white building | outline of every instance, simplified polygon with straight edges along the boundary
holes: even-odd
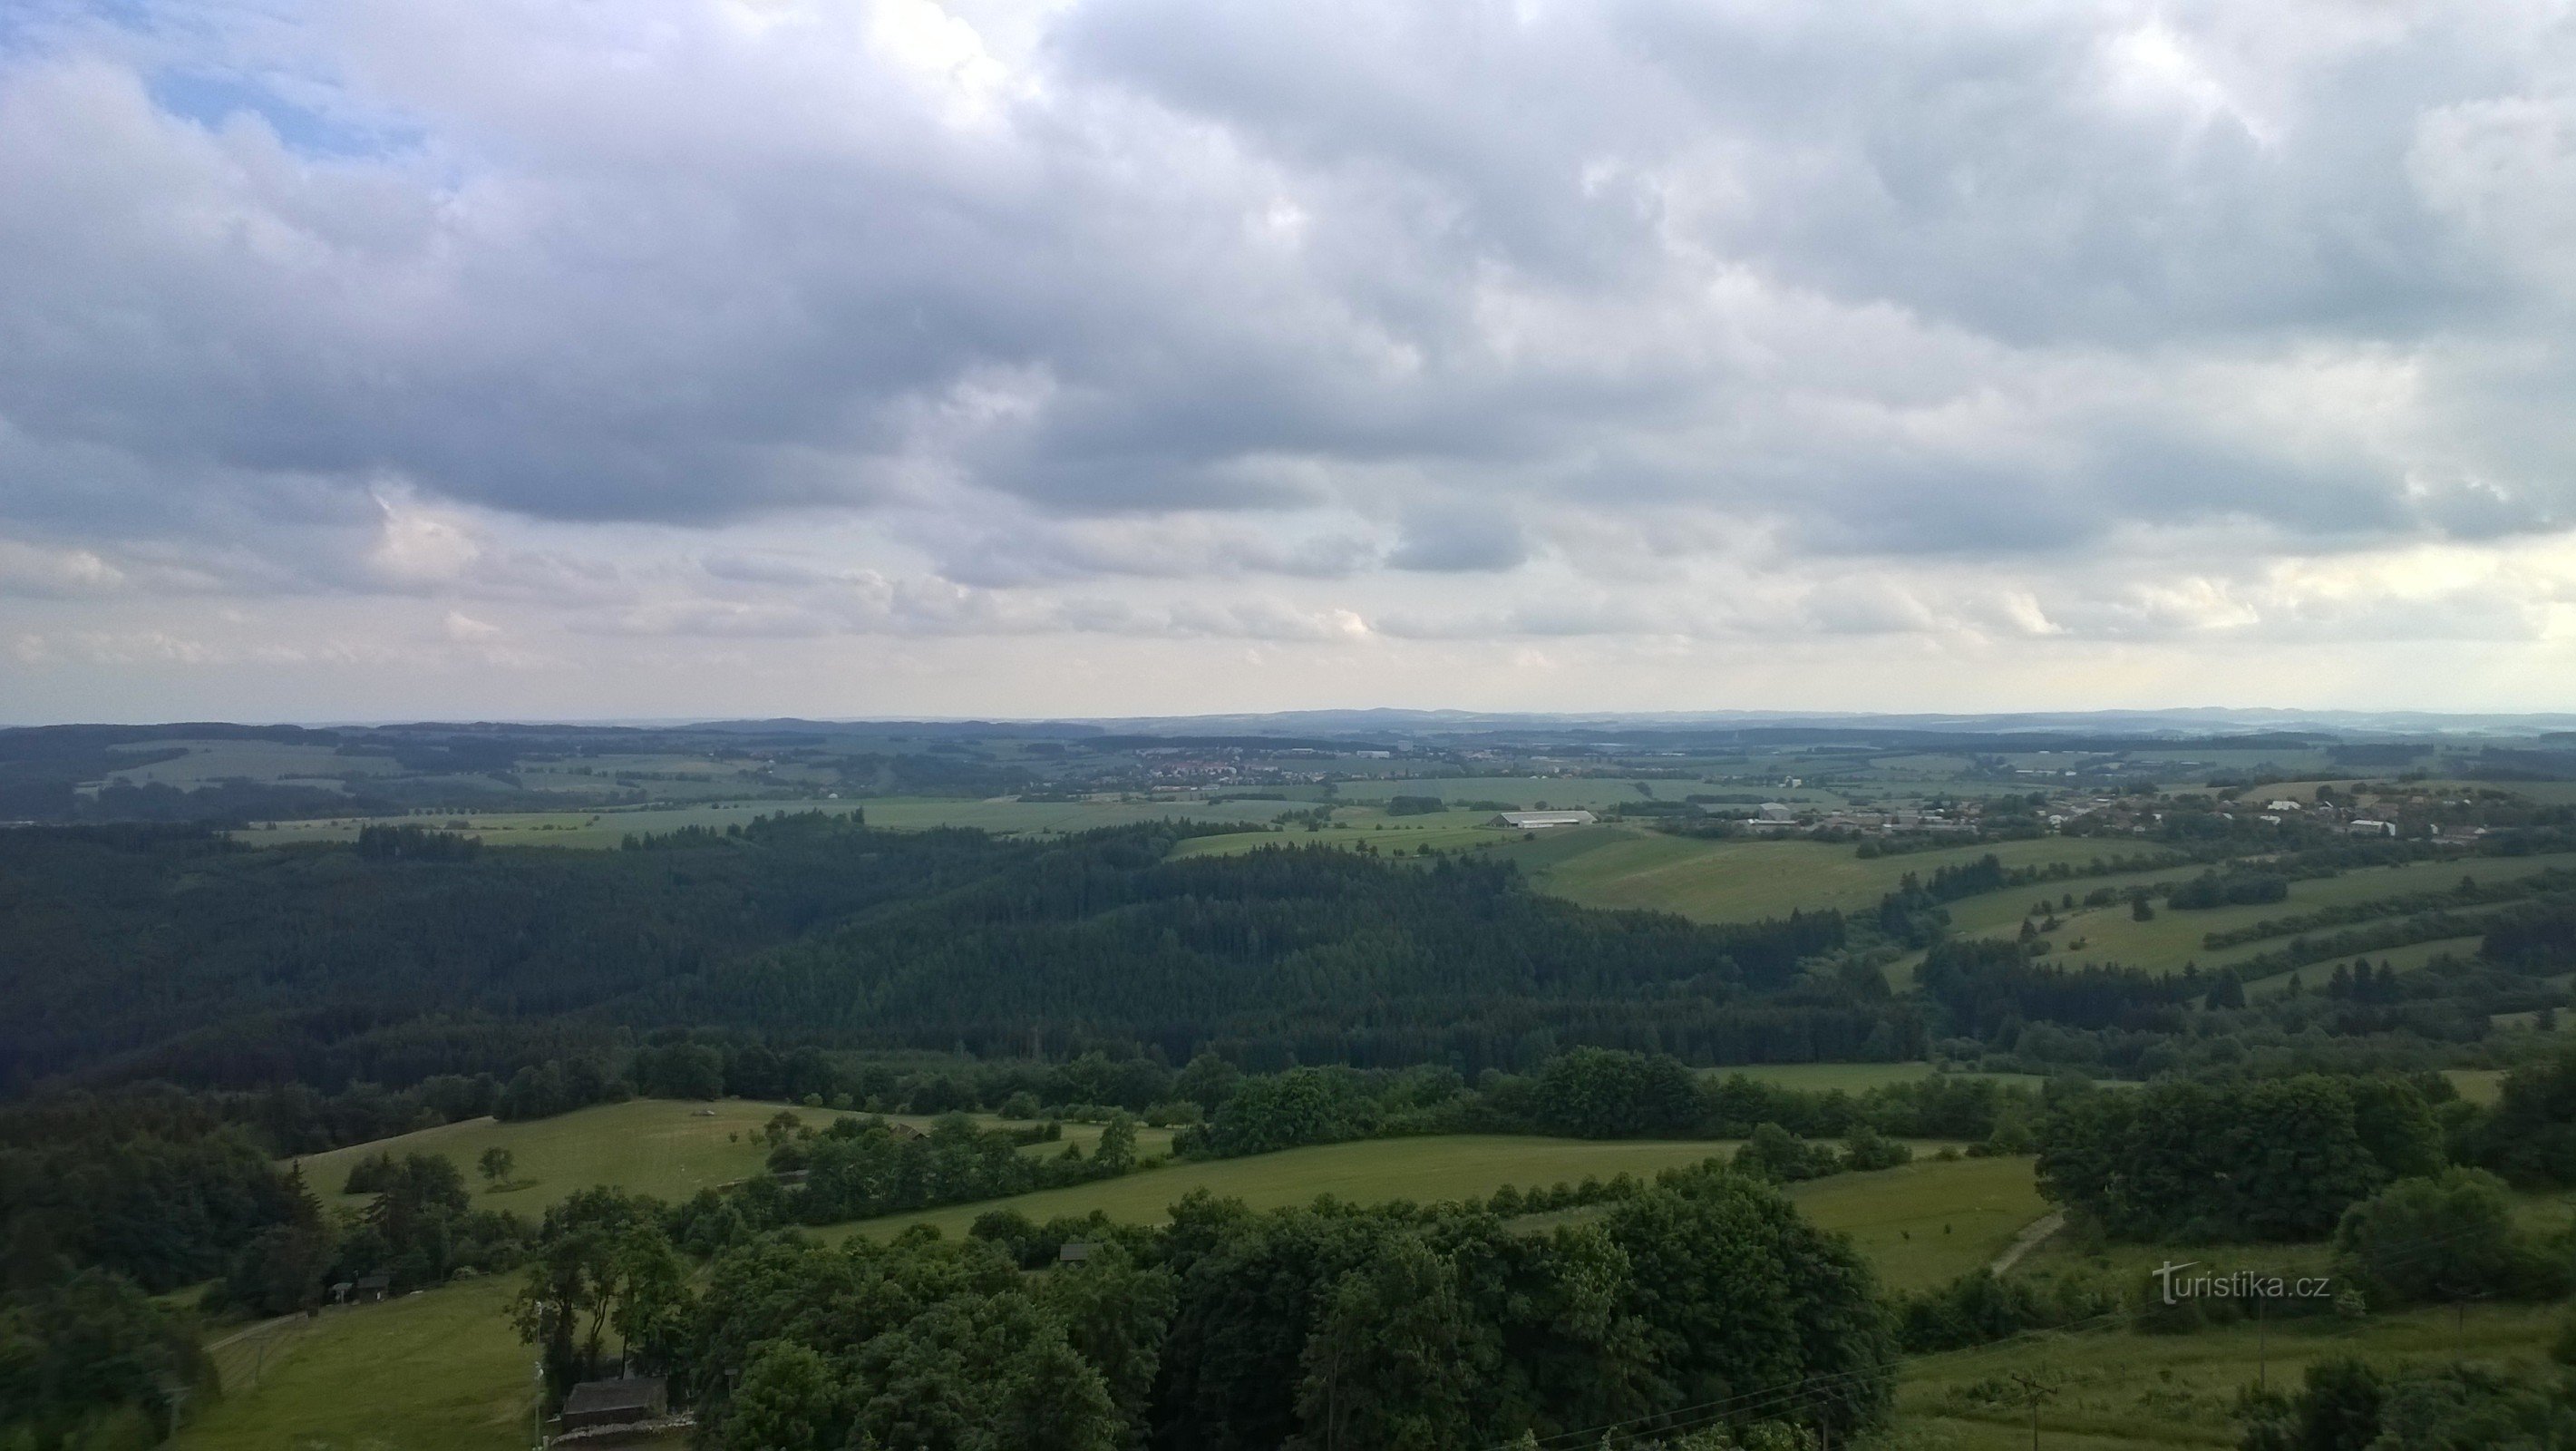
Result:
[[[1505,812],[1493,818],[1487,825],[1526,830],[1594,824],[1597,820],[1595,814],[1586,809],[1557,811]]]

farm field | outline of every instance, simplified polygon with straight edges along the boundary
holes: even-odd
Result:
[[[1304,1204],[1325,1193],[1360,1203],[1404,1199],[1426,1202],[1486,1196],[1507,1183],[1527,1188],[1627,1172],[1641,1176],[1732,1154],[1735,1144],[1718,1141],[1579,1141],[1503,1136],[1446,1136],[1310,1147],[1236,1160],[1180,1164],[1092,1184],[837,1226],[823,1233],[888,1237],[913,1224],[930,1224],[951,1235],[963,1234],[980,1214],[1007,1207],[1036,1220],[1100,1211],[1120,1221],[1158,1224],[1171,1202],[1198,1188],[1261,1209]],[[1889,1171],[1840,1175],[1790,1186],[1789,1197],[1822,1227],[1848,1232],[1894,1288],[1917,1288],[1942,1282],[1999,1254],[2023,1227],[2043,1213],[2028,1158],[1931,1160],[1930,1145],[1917,1145],[1918,1162]]]
[[[1169,820],[1268,822],[1297,803],[1269,801],[1162,801],[1061,803],[929,798],[873,798],[861,800],[751,799],[688,805],[539,812],[456,812],[396,819],[407,824],[439,826],[462,820],[461,830],[495,846],[528,845],[592,849],[614,849],[625,836],[669,832],[685,827],[724,827],[783,812],[819,811],[836,816],[862,809],[869,824],[907,831],[944,826],[973,827],[996,833],[1083,831],[1106,826]],[[257,843],[353,839],[364,825],[383,824],[379,818],[336,818],[264,824],[235,833],[242,840]]]
[[[529,1350],[519,1343],[505,1315],[523,1277],[510,1273],[375,1304],[335,1308],[269,1354],[256,1385],[238,1384],[167,1443],[175,1451],[504,1451],[528,1445],[534,1391]]]
[[[1831,1063],[1746,1065],[1702,1070],[1705,1077],[1722,1078],[1740,1074],[1755,1080],[1801,1090],[1819,1092],[1834,1090],[1856,1093],[1891,1084],[1916,1081],[1936,1074],[1932,1064],[1924,1060],[1890,1063]],[[1986,1079],[2036,1090],[2047,1082],[2041,1075],[2012,1073],[1964,1073],[1951,1076]]]
[[[2576,867],[2576,853],[2524,857],[2448,860],[2354,870],[2335,877],[2292,882],[2286,901],[2188,911],[2159,907],[2152,921],[2135,921],[2126,902],[2060,912],[2061,927],[2048,935],[2056,948],[2049,960],[2064,966],[2078,961],[2117,962],[2156,971],[2177,971],[2188,961],[2209,969],[2263,953],[2280,944],[2281,938],[2253,941],[2214,951],[2201,946],[2206,933],[2233,931],[2322,908],[2363,903],[2383,898],[2443,891],[2468,876],[2483,882],[2511,881],[2551,868]],[[2036,888],[2000,893],[1983,900],[2013,914],[2008,921],[1988,921],[1981,935],[2007,935],[2019,929],[2020,913],[2046,891]],[[2076,882],[2057,887],[2080,896],[2098,883]],[[2336,926],[2309,933],[2313,936],[2342,929]]]
[[[1484,825],[1492,813],[1453,811],[1391,817],[1375,807],[1335,807],[1331,823],[1315,830],[1298,824],[1280,832],[1264,829],[1191,838],[1176,846],[1173,857],[1237,855],[1266,847],[1323,846],[1354,851],[1363,847],[1387,854],[1410,854],[1427,847],[1436,852],[1496,852],[1527,864],[1532,848],[1548,842],[1627,833],[1627,828],[1608,826],[1551,829],[1534,841],[1524,841],[1521,834]]]
[[[1597,811],[1622,803],[1649,800],[1679,801],[1686,795],[1720,790],[1701,781],[1685,779],[1634,781],[1628,779],[1523,775],[1490,777],[1400,778],[1336,782],[1334,800],[1348,805],[1376,805],[1396,796],[1436,797],[1448,802],[1504,802],[1516,809],[1589,809]]]
[[[132,785],[159,783],[187,790],[224,779],[244,779],[261,783],[292,782],[327,789],[346,789],[340,778],[398,774],[404,769],[391,755],[344,754],[328,746],[257,740],[197,740],[178,738],[161,741],[139,742],[110,749],[110,756],[146,757],[165,750],[185,748],[187,755],[119,768],[108,773],[105,782]]]
[[[2475,955],[2482,940],[2479,936],[2458,936],[2376,950],[2364,954],[2373,964],[2386,963],[2402,974],[2419,968],[2441,956],[2470,957]],[[2249,994],[2276,992],[2285,989],[2294,972],[2308,990],[2320,988],[2327,982],[2336,963],[2351,958],[2323,960],[2298,968],[2246,981],[2245,986]]]
[[[1928,877],[1936,869],[1994,855],[2008,867],[2090,861],[2120,847],[2079,838],[2051,838],[1973,845],[1862,860],[1851,845],[1794,840],[1694,839],[1652,833],[1603,831],[1590,848],[1529,868],[1537,887],[1591,907],[1663,909],[1702,922],[1742,921],[1784,915],[1794,909],[1869,910],[1909,872]]]
[[[706,1189],[759,1172],[768,1152],[753,1136],[776,1112],[789,1108],[817,1129],[844,1114],[792,1105],[735,1100],[703,1102],[638,1099],[525,1122],[503,1123],[484,1117],[304,1157],[299,1161],[310,1189],[328,1205],[356,1206],[369,1198],[339,1193],[353,1164],[375,1154],[437,1153],[455,1162],[475,1190],[477,1205],[534,1216],[582,1187],[609,1185],[675,1202]],[[510,1186],[487,1192],[475,1164],[487,1147],[508,1147],[517,1159]],[[1170,1147],[1171,1131],[1139,1126],[1139,1153],[1162,1153]],[[1066,1124],[1063,1141],[1090,1147],[1100,1136],[1097,1126]],[[929,1118],[890,1114],[892,1120],[927,1127]],[[1061,1146],[1047,1143],[1023,1152],[1056,1153]]]
[[[2378,1315],[2357,1323],[2328,1318],[2276,1321],[2261,1336],[2250,1323],[2180,1335],[2144,1335],[2120,1329],[2035,1336],[1903,1363],[1896,1406],[1902,1445],[1953,1451],[2017,1451],[2032,1444],[2030,1412],[2002,1395],[2014,1372],[2045,1378],[2060,1389],[2038,1412],[2043,1445],[2061,1451],[2163,1451],[2178,1447],[2235,1448],[2242,1429],[2230,1414],[2239,1394],[2261,1375],[2271,1387],[2295,1389],[2309,1364],[2352,1355],[2383,1365],[2447,1362],[2455,1357],[2543,1369],[2563,1312],[2558,1306],[2473,1306],[2456,1323],[2450,1310],[2438,1308]]]
[[[1646,1178],[1658,1171],[1732,1154],[1733,1141],[1594,1141],[1499,1135],[1457,1135],[1312,1146],[1237,1159],[1176,1163],[1111,1179],[992,1201],[890,1216],[824,1231],[889,1236],[914,1223],[930,1223],[950,1235],[962,1234],[978,1215],[997,1207],[1015,1208],[1036,1220],[1101,1211],[1120,1221],[1159,1224],[1169,1204],[1198,1188],[1263,1209],[1305,1204],[1326,1193],[1360,1203],[1402,1199],[1427,1202],[1485,1196],[1507,1183],[1527,1188],[1627,1172]]]

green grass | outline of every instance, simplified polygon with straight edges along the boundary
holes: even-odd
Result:
[[[832,1111],[737,1099],[709,1103],[640,1099],[529,1121],[504,1124],[485,1117],[304,1157],[300,1162],[309,1187],[328,1204],[361,1205],[367,1197],[340,1195],[352,1164],[377,1153],[437,1152],[458,1165],[476,1191],[477,1205],[533,1216],[583,1187],[609,1185],[677,1202],[705,1188],[750,1176],[762,1169],[768,1150],[753,1137],[759,1127],[783,1108],[790,1108],[816,1129],[841,1116]],[[507,1147],[517,1158],[511,1184],[497,1191],[487,1191],[475,1167],[482,1152],[493,1146]],[[1139,1127],[1139,1151],[1150,1155],[1169,1148],[1170,1131]],[[1097,1126],[1067,1124],[1064,1141],[1090,1146],[1100,1135]],[[1059,1153],[1059,1144],[1029,1147],[1029,1153]],[[894,1116],[899,1121],[927,1126],[929,1118]]]
[[[1847,1233],[1891,1290],[1918,1290],[1936,1286],[1991,1261],[2005,1250],[2023,1228],[2049,1210],[2037,1193],[2032,1160],[2025,1158],[1967,1158],[1946,1162],[1927,1157],[1919,1144],[1915,1163],[1889,1170],[1833,1176],[1792,1186],[1788,1196],[1820,1227]]]
[[[2401,973],[2415,970],[2441,956],[2474,957],[2483,939],[2476,936],[2459,936],[2377,950],[2364,954],[2374,965],[2385,962]],[[2283,990],[2294,971],[2308,990],[2321,990],[2326,985],[2337,962],[2352,959],[2329,959],[2248,981],[2244,985],[2248,993],[2257,995]]]
[[[863,1221],[823,1232],[888,1237],[913,1224],[931,1224],[947,1235],[962,1235],[979,1215],[996,1208],[1014,1209],[1037,1221],[1098,1210],[1121,1222],[1160,1224],[1172,1202],[1197,1188],[1262,1209],[1308,1204],[1326,1193],[1354,1203],[1483,1199],[1506,1183],[1528,1188],[1628,1172],[1641,1177],[1733,1153],[1734,1143],[1707,1141],[1579,1141],[1513,1136],[1443,1136],[1310,1147],[1242,1159],[1180,1164],[1110,1180],[994,1201]],[[2025,1224],[2043,1214],[2029,1159],[1932,1160],[1925,1144],[1916,1163],[1892,1170],[1827,1178],[1791,1186],[1789,1197],[1823,1228],[1849,1232],[1891,1286],[1911,1289],[1939,1283],[1998,1255]]]
[[[889,1216],[841,1228],[886,1237],[913,1223],[932,1223],[948,1234],[961,1234],[982,1213],[997,1206],[1016,1209],[1036,1220],[1101,1211],[1120,1221],[1149,1225],[1164,1221],[1168,1205],[1196,1188],[1243,1201],[1256,1210],[1306,1204],[1325,1193],[1360,1204],[1403,1199],[1426,1202],[1486,1196],[1506,1183],[1534,1187],[1630,1172],[1640,1176],[1731,1154],[1737,1145],[1722,1141],[1587,1141],[1505,1135],[1456,1135],[1314,1146],[1243,1158],[1204,1162],[1182,1162],[1113,1179],[981,1203]]]
[[[1705,1077],[1722,1078],[1740,1075],[1762,1082],[1812,1092],[1839,1090],[1854,1094],[1892,1084],[1911,1082],[1936,1075],[1931,1063],[1917,1060],[1892,1063],[1831,1063],[1752,1065],[1704,1070]],[[1954,1076],[1980,1078],[2037,1089],[2047,1081],[2039,1074],[1971,1073]]]
[[[2180,1447],[2234,1448],[2242,1431],[2230,1409],[2260,1373],[2272,1388],[2296,1389],[2307,1365],[2352,1354],[2385,1366],[2447,1362],[2456,1356],[2541,1370],[2563,1312],[2556,1306],[2478,1306],[2471,1308],[2456,1328],[2451,1311],[2434,1309],[2374,1316],[2356,1323],[2323,1317],[2275,1322],[2260,1334],[2250,1323],[2184,1335],[2146,1335],[2110,1330],[2033,1337],[1907,1362],[1901,1372],[1897,1406],[1898,1432],[1891,1445],[1930,1451],[2016,1451],[2031,1444],[2029,1411],[1992,1404],[1976,1390],[2016,1372],[2054,1380],[2061,1390],[2039,1410],[2042,1444],[2057,1451],[2144,1451]]]
[[[2135,921],[2127,902],[2058,912],[2062,926],[2047,935],[2054,948],[2050,961],[2063,965],[2084,961],[2115,962],[2161,972],[2177,971],[2188,961],[2210,969],[2266,952],[2286,940],[2286,934],[2213,951],[2202,946],[2206,934],[2238,930],[2322,908],[2441,891],[2469,876],[2484,882],[2515,880],[2550,868],[2576,865],[2576,853],[2523,857],[2432,861],[2391,868],[2363,868],[2334,877],[2292,882],[2287,901],[2182,912],[2159,906],[2152,921]],[[1982,931],[1982,935],[2008,935],[2018,930],[2022,911],[2043,896],[2082,895],[2105,883],[2081,881],[2002,892],[1981,900],[1988,905],[1969,927],[1961,908],[1953,908],[1954,921],[1965,931]],[[2309,931],[2312,938],[2346,929],[2338,926]]]
[[[1642,783],[1648,790],[1639,791],[1637,782],[1627,779],[1519,775],[1495,777],[1404,778],[1338,782],[1335,793],[1337,800],[1355,805],[1381,803],[1395,796],[1436,797],[1448,802],[1505,802],[1517,809],[1602,809],[1623,803],[1652,800],[1679,801],[1691,794],[1720,790],[1698,780],[1650,780]]]
[[[669,832],[685,827],[724,828],[776,813],[819,811],[838,816],[860,809],[870,824],[904,831],[943,826],[973,827],[997,833],[1068,832],[1154,821],[1266,822],[1297,806],[1295,802],[1167,800],[1060,803],[926,798],[873,798],[860,800],[734,799],[694,804],[549,811],[455,811],[403,819],[410,823],[437,826],[461,820],[464,830],[492,845],[529,845],[587,849],[614,849],[625,836]],[[235,834],[257,843],[353,839],[363,826],[381,823],[375,818],[339,818],[265,824]],[[746,785],[724,793],[746,795],[753,787]],[[644,783],[655,789],[675,783]]]
[[[2485,1106],[2494,1104],[2500,1097],[2505,1071],[2493,1069],[2444,1069],[2444,1077],[2449,1080],[2462,1099],[2470,1103]]]
[[[1388,855],[1412,855],[1426,846],[1440,853],[1489,852],[1528,862],[1537,843],[1522,841],[1521,834],[1485,825],[1492,813],[1451,811],[1392,817],[1373,807],[1336,807],[1330,824],[1313,830],[1299,824],[1283,831],[1253,830],[1193,838],[1174,848],[1174,857],[1239,855],[1266,847],[1320,846],[1348,850],[1367,848]],[[1578,828],[1555,828],[1540,834],[1542,839],[1595,838],[1627,829],[1604,825]]]
[[[265,783],[289,782],[333,790],[345,790],[343,778],[398,774],[403,769],[391,756],[342,754],[332,747],[259,740],[206,740],[170,739],[110,748],[110,755],[142,755],[183,746],[189,754],[171,759],[110,770],[105,782],[133,785],[158,783],[188,790],[229,778]]]
[[[527,1445],[534,1391],[529,1351],[517,1341],[504,1313],[521,1280],[513,1273],[373,1304],[330,1309],[307,1330],[272,1348],[255,1385],[242,1378],[224,1399],[208,1407],[168,1444],[176,1451],[501,1451]]]
[[[215,1351],[231,1390],[172,1444],[180,1451],[232,1451],[288,1446],[301,1451],[495,1451],[522,1443],[529,1409],[528,1359],[503,1315],[520,1277],[508,1274],[372,1305],[330,1310],[317,1322],[288,1322]],[[1532,1186],[1688,1165],[1733,1151],[1723,1142],[1589,1142],[1493,1135],[1341,1144],[1205,1165],[1181,1165],[1002,1202],[1036,1218],[1097,1208],[1134,1223],[1158,1222],[1168,1202],[1196,1186],[1243,1199],[1257,1208],[1302,1204],[1325,1192],[1360,1202],[1478,1198],[1507,1182]],[[1792,1185],[1789,1196],[1814,1223],[1849,1234],[1893,1289],[1937,1284],[1989,1260],[2040,1212],[2028,1159],[1924,1159],[1903,1168]],[[823,1236],[889,1235],[908,1223],[927,1222],[959,1235],[988,1204],[884,1218],[822,1231]],[[595,1137],[663,1123],[631,1103],[564,1116]],[[596,1162],[643,1188],[671,1182],[625,1168],[603,1147]],[[749,1114],[767,1105],[719,1105]]]
[[[1625,830],[1599,832],[1587,849],[1569,852],[1560,859],[1526,864],[1537,887],[1592,907],[1664,909],[1701,922],[1738,921],[1785,915],[1793,909],[1869,910],[1909,872],[1928,877],[1940,867],[1968,863],[1992,853],[2007,867],[2088,862],[2118,847],[2078,838],[2048,838],[1956,847],[1862,860],[1853,846],[1800,840],[1729,839],[1704,840]]]

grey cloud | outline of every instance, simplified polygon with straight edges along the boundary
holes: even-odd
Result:
[[[1389,566],[1397,569],[1432,572],[1498,571],[1510,569],[1528,559],[1528,545],[1512,519],[1487,509],[1452,507],[1422,512],[1407,522],[1401,542],[1387,557]]]
[[[2453,8],[1667,4],[1218,6],[1097,0],[986,27],[989,59],[910,64],[860,7],[776,8],[763,30],[710,5],[428,7],[203,7],[10,34],[0,45],[0,534],[30,553],[0,563],[0,589],[368,593],[514,599],[638,633],[1093,632],[1323,640],[1392,634],[2163,628],[2157,608],[2067,603],[2053,573],[2126,574],[2135,530],[2239,526],[2294,554],[2430,539],[2503,540],[2566,526],[2572,511],[2565,136],[2576,132],[2576,47],[2567,26],[2500,3]],[[1582,605],[1513,601],[1490,579],[1564,554],[1544,519],[1587,514],[1679,573],[1756,535],[1778,588],[1681,606],[1628,577]],[[1803,594],[1842,557],[2024,574],[2038,613],[1910,588]],[[768,546],[798,518],[859,518],[878,526],[890,555],[831,559]],[[175,71],[280,87],[284,106],[169,101]],[[612,525],[667,524],[690,542],[639,546]],[[379,499],[405,499],[418,536],[391,541]],[[1151,594],[1174,580],[1207,585],[1186,609]]]

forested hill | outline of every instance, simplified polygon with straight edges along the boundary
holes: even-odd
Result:
[[[959,831],[887,833],[809,817],[772,819],[735,836],[698,832],[613,853],[477,850],[459,839],[381,829],[356,846],[254,847],[176,827],[33,829],[0,833],[0,989],[14,1006],[0,1032],[6,1081],[151,1074],[204,1084],[407,1082],[438,1072],[506,1071],[629,1031],[669,1025],[742,1027],[784,1044],[989,1050],[1143,1042],[1180,1060],[1211,1043],[1248,1062],[1404,1063],[1457,1054],[1469,1068],[1508,1061],[1528,1039],[1660,1048],[1702,1062],[1835,1058],[1920,1050],[1919,1031],[1889,1004],[1800,984],[1797,959],[1839,944],[1843,922],[1832,915],[1717,929],[1656,915],[1589,911],[1531,893],[1508,867],[1452,862],[1400,865],[1318,848],[1168,861],[1179,828],[1140,828],[1038,842]]]

